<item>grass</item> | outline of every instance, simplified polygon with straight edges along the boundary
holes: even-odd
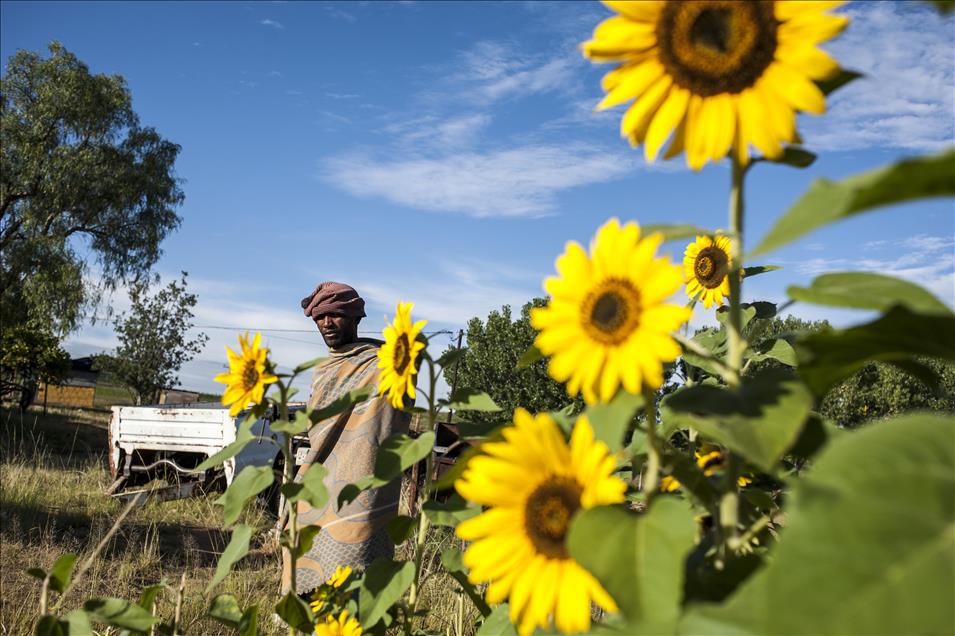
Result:
[[[33,633],[36,622],[40,583],[25,572],[30,567],[49,569],[60,555],[72,551],[82,564],[110,529],[123,505],[103,493],[111,481],[106,459],[108,412],[100,410],[49,408],[45,417],[39,408],[24,412],[0,409],[0,590],[0,635]],[[260,508],[252,507],[241,520],[263,530],[253,537],[252,551],[210,595],[203,590],[215,571],[216,560],[230,538],[221,526],[221,507],[214,505],[215,493],[182,500],[148,504],[131,512],[84,576],[62,601],[61,613],[80,606],[84,600],[96,596],[114,596],[136,601],[144,587],[165,580],[172,588],[162,596],[156,611],[167,622],[174,615],[175,589],[184,574],[186,586],[182,611],[184,633],[210,635],[234,633],[204,615],[213,596],[226,592],[234,594],[242,607],[259,605],[259,634],[286,634],[272,622],[271,610],[278,598],[282,557],[276,541],[265,531],[273,522]],[[461,632],[454,627],[459,599],[458,585],[441,570],[440,553],[457,541],[447,528],[436,528],[430,533],[423,564],[422,605],[434,609],[425,620],[426,629],[461,636],[473,633],[477,611],[463,598],[465,617]],[[398,558],[411,558],[411,540],[397,549]],[[54,593],[51,605],[59,599]]]

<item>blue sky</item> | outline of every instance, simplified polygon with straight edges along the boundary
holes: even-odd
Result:
[[[325,353],[320,337],[297,304],[320,280],[342,280],[356,286],[369,303],[362,330],[379,332],[398,299],[416,302],[415,316],[429,319],[429,330],[454,330],[504,304],[518,307],[537,294],[567,240],[588,241],[596,228],[611,216],[647,223],[691,223],[716,228],[725,226],[729,175],[725,162],[692,174],[680,160],[649,165],[618,136],[620,109],[598,114],[599,79],[610,67],[588,63],[575,48],[610,11],[595,3],[294,3],[4,2],[0,4],[0,52],[5,60],[19,47],[39,51],[56,38],[97,72],[125,76],[141,121],[183,147],[176,169],[186,195],[181,228],[165,241],[157,271],[168,278],[185,269],[199,298],[196,321],[212,340],[179,377],[187,388],[216,389],[210,378],[224,366],[224,349],[241,329],[305,330],[264,332],[276,360],[287,365]],[[800,131],[820,159],[808,170],[763,165],[750,172],[747,196],[747,245],[752,246],[816,176],[838,178],[912,154],[941,150],[955,139],[955,24],[914,3],[867,3],[842,9],[854,19],[846,33],[827,47],[843,65],[868,75],[835,95],[825,117],[800,116]],[[788,284],[803,283],[828,270],[871,270],[910,278],[955,304],[955,211],[950,200],[936,200],[874,212],[825,229],[759,261],[785,268],[752,280],[743,295],[782,301]],[[117,342],[109,325],[100,322],[72,334],[65,346],[76,355],[111,349]],[[847,324],[865,316],[796,304],[791,313]],[[129,304],[121,291],[110,301],[119,311]],[[665,246],[676,261],[682,257],[682,243]],[[705,324],[712,317],[699,309],[692,324]],[[449,341],[444,335],[434,338],[438,351]]]

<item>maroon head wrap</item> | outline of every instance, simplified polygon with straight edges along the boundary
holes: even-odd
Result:
[[[364,306],[364,300],[360,297],[355,289],[346,284],[330,281],[320,283],[313,293],[301,300],[301,305],[304,310],[305,315],[315,319],[322,314],[336,314],[356,318],[365,317]]]

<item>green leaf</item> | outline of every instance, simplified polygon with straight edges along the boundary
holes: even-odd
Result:
[[[812,304],[884,311],[897,304],[903,305],[915,312],[947,315],[952,313],[948,306],[922,287],[910,282],[879,274],[866,272],[843,272],[825,274],[816,278],[809,288],[791,286],[787,288],[787,294],[795,300]]]
[[[817,155],[803,148],[796,146],[786,146],[781,156],[775,159],[765,158],[765,160],[775,163],[787,165],[798,168],[807,168],[815,162]]]
[[[745,357],[755,362],[770,359],[774,359],[794,368],[797,364],[795,351],[790,343],[784,339],[778,339],[765,342],[756,349],[747,351]]]
[[[910,361],[917,356],[926,356],[955,361],[955,339],[949,335],[955,333],[955,315],[926,315],[913,313],[903,306],[897,305],[875,321],[843,330],[828,330],[809,334],[797,340],[795,348],[799,359],[799,372],[809,387],[818,395],[822,395],[830,388],[851,375],[871,361],[898,362]]]
[[[482,511],[479,507],[471,506],[458,493],[454,493],[442,502],[432,500],[425,503],[423,507],[424,513],[433,525],[455,527],[462,521],[479,515]]]
[[[578,512],[573,519],[568,537],[570,555],[594,575],[615,600],[631,625],[641,624],[640,633],[670,633],[679,615],[683,588],[684,559],[692,547],[696,531],[692,513],[685,501],[670,497],[654,499],[646,515],[634,515],[619,507],[599,507]]]
[[[147,631],[152,625],[159,621],[159,618],[154,616],[138,605],[120,598],[94,598],[85,602],[83,607],[86,612],[94,619],[112,626],[143,632]]]
[[[835,424],[825,419],[817,413],[812,413],[805,423],[804,427],[796,441],[790,449],[789,454],[799,458],[812,459],[818,451],[825,447],[828,443],[842,432]]]
[[[495,606],[490,614],[486,616],[475,636],[517,636],[517,632],[515,628],[511,623],[509,617],[509,607],[507,603]]]
[[[516,365],[516,369],[520,370],[528,367],[540,360],[544,358],[543,354],[535,345],[531,345],[521,356]]]
[[[238,626],[239,636],[257,636],[258,612],[258,605],[254,605],[247,608],[243,613]]]
[[[311,422],[314,424],[341,413],[357,404],[366,400],[373,390],[374,386],[368,386],[353,390],[339,397],[323,408],[315,410],[310,413]]]
[[[59,623],[66,625],[65,634],[72,636],[94,636],[89,614],[83,610],[76,609],[67,613]]]
[[[758,301],[751,303],[743,303],[741,306],[741,328],[745,328],[754,318],[765,320],[773,318],[776,314],[777,307],[774,303],[763,301]],[[716,317],[718,321],[725,326],[729,326],[730,316],[728,306],[720,306],[716,312]]]
[[[364,627],[372,627],[381,619],[391,606],[401,598],[404,593],[410,586],[414,578],[415,566],[411,561],[397,562],[386,558],[378,558],[366,569],[359,592],[359,620]]]
[[[138,604],[147,611],[152,612],[158,597],[164,590],[169,589],[164,578],[161,583],[150,585],[142,590]]]
[[[818,457],[812,469],[796,482],[787,510],[785,532],[768,566],[749,579],[724,606],[703,605],[690,609],[680,627],[681,634],[955,634],[955,615],[951,611],[955,590],[955,448],[955,419],[944,415],[914,414],[880,422],[834,439]]]
[[[664,456],[665,464],[670,467],[671,475],[680,482],[681,486],[691,493],[703,506],[710,507],[716,505],[719,500],[720,494],[694,460],[684,452],[673,449],[668,449]]]
[[[924,0],[926,1],[935,7],[938,12],[944,15],[951,13],[955,8],[955,0]]]
[[[644,403],[643,397],[620,390],[614,398],[608,403],[591,406],[585,412],[594,432],[596,440],[604,442],[613,454],[622,448],[624,436],[635,416]]]
[[[223,506],[223,525],[229,526],[236,522],[246,502],[267,488],[273,483],[274,477],[272,468],[268,466],[246,466],[235,478],[223,494],[214,503],[218,504]]]
[[[255,423],[255,419],[247,417],[239,426],[236,435],[235,440],[220,451],[214,454],[198,465],[193,472],[200,472],[221,465],[224,461],[233,457],[244,449],[247,444],[257,438],[251,432],[251,427]]]
[[[481,614],[486,618],[491,614],[491,609],[482,596],[470,582],[467,577],[467,569],[463,562],[463,556],[460,550],[452,548],[443,551],[441,555],[441,560],[446,570],[458,583]]]
[[[376,461],[373,475],[360,480],[343,488],[339,494],[338,501],[339,507],[353,500],[363,491],[372,488],[378,488],[387,484],[399,477],[407,469],[428,455],[433,450],[435,435],[433,431],[427,431],[416,438],[412,438],[404,434],[392,435],[381,444]]]
[[[326,360],[326,357],[318,357],[302,363],[295,367],[292,374],[296,375],[309,369],[310,369]]]
[[[744,380],[740,390],[704,385],[696,385],[682,389],[667,397],[662,404],[665,419],[673,418],[678,420],[682,427],[692,427],[706,438],[727,447],[743,456],[764,471],[771,472],[776,463],[795,442],[812,408],[813,398],[807,388],[787,369],[769,369]]]
[[[77,558],[75,554],[68,553],[59,557],[53,565],[49,573],[50,579],[49,588],[54,591],[62,594],[69,585],[73,568]]]
[[[244,557],[248,552],[252,529],[249,525],[239,524],[234,527],[229,545],[225,549],[218,559],[217,567],[215,573],[206,588],[206,593],[210,592],[213,588],[227,576],[234,564]]]
[[[772,271],[776,271],[783,268],[779,266],[770,265],[772,266],[759,266],[745,267],[742,273],[744,278],[748,278],[764,273]]]
[[[320,464],[312,463],[305,471],[300,481],[284,484],[281,489],[287,500],[292,503],[301,500],[308,501],[313,508],[320,509],[326,505],[328,498],[328,492],[324,480],[329,470]]]
[[[492,398],[485,393],[471,389],[463,388],[455,391],[451,397],[448,404],[449,409],[461,411],[468,411],[497,412],[501,410],[494,402]]]
[[[386,530],[393,543],[397,546],[403,543],[411,537],[417,525],[417,519],[404,515],[399,515],[387,523]]]
[[[855,71],[844,69],[839,69],[835,74],[824,80],[817,80],[815,82],[824,95],[828,95],[840,88],[857,79],[864,77],[864,75]]]
[[[467,347],[456,347],[448,350],[441,355],[437,361],[437,365],[443,368],[445,368],[457,363],[467,352]]]
[[[955,151],[948,150],[939,155],[913,158],[834,182],[823,179],[816,180],[798,202],[783,215],[748,258],[774,250],[823,226],[870,209],[911,200],[955,195]]]
[[[214,598],[207,614],[214,619],[231,627],[237,627],[242,616],[242,611],[235,596],[231,594],[220,594]]]
[[[315,538],[321,530],[320,526],[312,525],[314,526],[306,526],[299,529],[297,534],[298,546],[296,550],[297,557],[307,553],[312,548]]]
[[[47,576],[47,572],[41,568],[32,567],[26,570],[26,572],[29,575],[40,580],[44,580]]]
[[[312,423],[307,410],[300,410],[295,412],[293,420],[277,420],[270,425],[271,432],[282,433],[292,436],[304,433],[311,427]]]
[[[69,636],[67,628],[56,616],[47,614],[41,617],[37,624],[34,632],[35,636]]]
[[[691,340],[708,352],[717,360],[721,360],[727,352],[727,333],[725,329],[708,329],[695,335]],[[718,368],[706,357],[684,348],[683,357],[687,364],[698,368],[714,376],[720,376]]]
[[[688,224],[649,224],[641,226],[641,235],[646,236],[656,233],[662,234],[665,241],[681,239],[694,238],[697,236],[711,236],[715,233],[708,229]]]
[[[308,604],[295,593],[290,591],[279,601],[275,607],[275,613],[284,620],[286,624],[302,632],[309,634],[313,633],[315,619]]]
[[[924,384],[929,388],[934,395],[942,395],[942,386],[941,377],[930,367],[914,359],[912,360],[894,360],[887,363],[910,375]]]

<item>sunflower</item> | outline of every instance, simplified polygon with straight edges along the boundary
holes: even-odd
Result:
[[[320,614],[325,606],[333,597],[336,593],[344,584],[352,574],[352,568],[349,566],[338,566],[330,578],[322,585],[315,589],[310,598],[310,606],[314,614]]]
[[[378,368],[382,369],[378,390],[379,395],[388,394],[388,399],[393,408],[403,408],[405,394],[413,400],[416,394],[414,377],[417,373],[418,369],[416,360],[420,351],[425,348],[425,344],[417,340],[420,331],[428,323],[424,319],[412,324],[410,315],[414,303],[403,303],[399,302],[393,324],[388,325],[383,332],[385,340],[378,353]]]
[[[700,297],[706,310],[714,304],[723,305],[723,299],[729,295],[729,273],[732,267],[731,246],[729,237],[718,234],[714,238],[707,236],[697,236],[695,242],[688,245],[684,254],[683,267],[687,294],[692,298]]]
[[[617,612],[616,604],[593,576],[570,557],[565,540],[572,517],[577,510],[623,501],[626,484],[612,474],[616,464],[606,445],[596,440],[586,415],[577,419],[569,445],[553,419],[547,413],[534,416],[519,407],[514,413],[513,426],[503,429],[504,441],[483,443],[483,453],[470,460],[462,477],[454,484],[460,495],[489,509],[480,515],[457,526],[457,536],[472,543],[465,552],[464,562],[470,569],[469,579],[474,583],[489,581],[487,600],[494,604],[510,598],[510,618],[523,636],[531,633],[537,625],[547,630],[553,622],[562,632],[584,632],[589,629],[591,600],[607,611]]]
[[[551,297],[548,306],[531,310],[531,325],[540,332],[534,343],[544,355],[551,356],[548,371],[557,381],[566,382],[571,397],[581,393],[588,404],[611,399],[621,384],[629,393],[639,393],[643,385],[656,389],[663,383],[662,363],[675,360],[681,349],[669,334],[689,318],[691,309],[663,303],[682,285],[681,271],[666,258],[655,257],[655,253],[663,238],[659,233],[641,238],[639,226],[631,221],[622,227],[615,217],[600,228],[591,244],[589,255],[577,242],[569,242],[564,253],[555,261],[559,277],[547,278],[544,287]]]
[[[718,472],[723,466],[724,457],[722,451],[718,446],[711,444],[703,444],[695,454],[696,462],[699,468],[703,470],[704,475],[708,477],[712,476]],[[683,486],[680,481],[671,476],[664,476],[660,481],[659,488],[661,492],[674,492]],[[745,476],[739,476],[737,480],[738,487],[744,487],[752,483],[752,478]]]
[[[643,144],[646,160],[653,161],[671,132],[676,131],[664,157],[668,159],[686,151],[688,165],[696,171],[708,161],[722,159],[732,147],[735,158],[742,164],[748,163],[750,143],[768,158],[778,158],[783,152],[782,143],[796,141],[795,111],[822,114],[826,108],[825,96],[813,81],[827,79],[839,69],[837,62],[815,46],[841,33],[849,19],[824,13],[843,1],[813,1],[742,2],[737,0],[680,0],[632,2],[604,0],[605,4],[619,13],[598,25],[591,40],[581,45],[585,56],[595,61],[623,63],[603,78],[602,85],[607,94],[597,107],[602,109],[635,100],[621,120],[621,134],[634,145]]]
[[[214,380],[228,385],[225,390],[221,400],[223,405],[231,405],[230,415],[235,416],[250,404],[259,404],[263,399],[266,385],[276,382],[278,378],[269,372],[268,348],[260,348],[261,335],[257,331],[250,346],[248,333],[239,336],[241,355],[237,354],[226,346],[226,350],[229,360],[230,372],[216,375]]]
[[[315,629],[316,636],[361,636],[362,630],[360,623],[354,618],[349,618],[348,610],[343,610],[337,619],[330,615],[326,616],[325,622],[316,624]]]

